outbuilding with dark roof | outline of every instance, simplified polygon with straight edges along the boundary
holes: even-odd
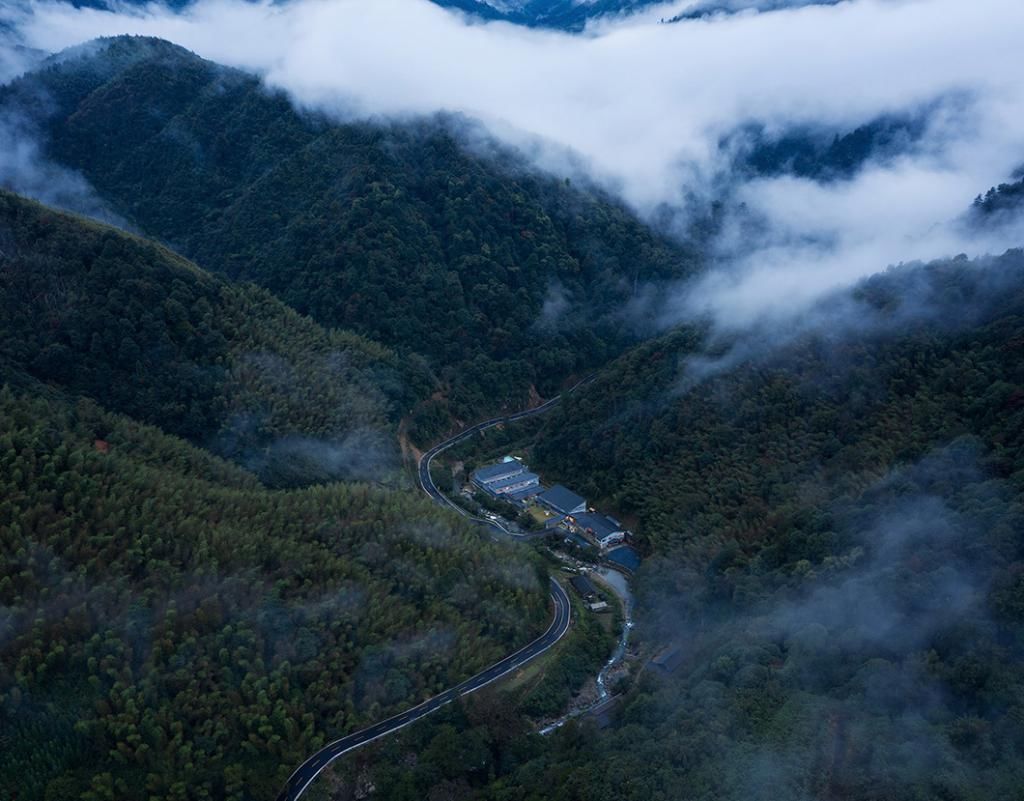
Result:
[[[657,668],[665,673],[672,673],[679,668],[685,658],[683,651],[677,647],[668,646],[662,649],[652,660],[652,664]]]
[[[591,602],[598,598],[597,590],[590,580],[586,576],[578,575],[571,578],[570,582],[577,594],[586,601]]]

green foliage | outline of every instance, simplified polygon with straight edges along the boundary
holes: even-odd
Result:
[[[206,62],[177,47],[157,40],[122,38],[102,41],[0,89],[0,108],[17,112],[44,130],[53,157],[82,172],[118,213],[212,271],[256,282],[321,324],[351,329],[404,352],[426,356],[447,387],[449,415],[470,420],[485,411],[525,404],[531,385],[550,395],[570,375],[618,354],[636,336],[620,309],[641,286],[691,274],[696,256],[652,233],[624,208],[596,190],[578,190],[531,171],[520,158],[492,144],[460,118],[442,118],[404,125],[337,124],[295,111],[283,95],[266,91],[256,78]],[[435,432],[436,408],[419,418],[413,434]],[[478,143],[470,150],[460,142],[468,137]]]
[[[916,144],[926,131],[928,114],[886,115],[848,132],[841,133],[799,126],[775,136],[766,133],[763,126],[755,125],[747,126],[732,137],[740,140],[737,144],[727,140],[724,147],[741,145],[736,167],[757,175],[776,175],[789,174],[821,181],[848,179],[868,163],[892,159]]]
[[[334,797],[351,797],[370,776],[378,796],[394,801],[419,801],[423,799],[468,798],[498,775],[514,769],[545,750],[548,742],[533,732],[528,722],[513,710],[500,690],[484,690],[445,708],[430,719],[414,725],[377,745],[340,759],[320,784],[335,787]]]
[[[849,305],[839,301],[815,311],[831,321],[825,330],[737,364],[729,352],[708,370],[704,358],[688,359],[704,343],[701,331],[683,329],[638,347],[601,374],[596,382],[546,415],[532,457],[537,468],[575,488],[591,500],[636,517],[648,545],[664,555],[704,541],[703,554],[725,552],[725,540],[739,550],[772,545],[776,566],[820,560],[829,544],[802,542],[792,529],[826,534],[827,523],[807,511],[840,495],[855,495],[896,465],[920,458],[964,433],[978,436],[991,450],[992,470],[1007,477],[1024,470],[1018,439],[1024,413],[1024,375],[1018,353],[1024,307],[1024,255],[1015,250],[1002,257],[972,264],[957,260],[895,270],[864,282]]]
[[[670,644],[682,649],[683,663],[671,677],[648,665],[609,732],[581,740],[577,731],[564,732],[550,749],[475,796],[490,799],[667,799],[948,798],[1014,797],[1024,782],[1024,671],[1024,620],[1021,603],[1024,568],[1024,254],[1013,252],[974,264],[961,260],[902,268],[866,281],[853,295],[817,310],[830,327],[758,355],[709,364],[690,355],[704,345],[701,331],[679,331],[632,351],[545,419],[533,453],[538,467],[633,515],[651,554],[637,576],[639,636],[652,652]]]
[[[493,801],[664,800],[951,799],[1015,798],[1024,784],[1024,415],[1024,253],[970,263],[963,259],[892,269],[814,311],[828,326],[761,350],[717,344],[720,361],[707,358],[705,332],[684,329],[645,344],[615,362],[590,385],[546,416],[533,444],[533,463],[607,508],[627,509],[649,554],[634,580],[638,642],[649,656],[668,646],[680,649],[680,665],[669,675],[648,661],[604,732],[585,723],[560,730],[538,751],[482,785],[455,775],[418,789],[422,798],[462,781],[459,797]]]
[[[269,492],[250,474],[158,431],[104,411],[91,402],[35,399],[6,389],[0,391],[0,666],[0,796],[21,798],[152,799],[272,798],[294,766],[329,738],[353,730],[451,685],[537,635],[547,622],[546,596],[535,566],[433,508],[425,499],[354,484]]]
[[[555,717],[565,710],[573,697],[585,683],[597,675],[608,658],[615,644],[615,636],[606,631],[594,613],[585,608],[573,597],[573,628],[559,647],[543,664],[541,679],[516,701],[515,708],[533,720]]]
[[[429,380],[414,366],[403,363],[391,351],[355,335],[321,328],[255,287],[229,284],[204,272],[165,249],[119,231],[48,210],[9,193],[0,193],[0,305],[0,360],[10,378],[15,370],[78,394],[90,396],[107,406],[248,464],[274,483],[292,484],[347,476],[344,466],[287,465],[302,448],[281,446],[294,441],[332,451],[352,437],[365,439],[366,431],[393,432],[399,416],[430,390]],[[379,462],[394,464],[393,445],[379,444]]]

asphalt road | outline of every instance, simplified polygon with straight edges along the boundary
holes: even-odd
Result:
[[[551,595],[554,605],[554,616],[548,630],[534,641],[462,683],[404,712],[328,744],[305,761],[293,773],[276,801],[296,801],[320,773],[337,758],[346,753],[400,729],[428,715],[459,697],[470,694],[525,664],[553,646],[567,632],[571,618],[571,604],[563,588],[552,578]],[[592,376],[582,380],[565,392],[534,408],[481,422],[434,446],[421,457],[418,467],[419,482],[422,488],[435,502],[453,509],[461,515],[499,533],[523,538],[529,535],[515,535],[499,521],[475,516],[453,502],[437,488],[430,475],[430,461],[440,453],[476,433],[498,425],[536,416],[549,410],[565,396],[591,381]]]
[[[299,798],[317,776],[336,759],[346,753],[398,730],[430,714],[458,698],[480,689],[525,664],[553,646],[567,632],[571,618],[571,604],[564,589],[552,578],[551,583],[551,595],[554,605],[553,620],[546,632],[529,644],[476,675],[404,712],[328,744],[305,761],[295,770],[276,801],[294,801]]]

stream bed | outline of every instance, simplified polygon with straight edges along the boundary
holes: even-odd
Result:
[[[570,720],[587,714],[609,699],[610,691],[608,687],[610,674],[619,666],[625,656],[631,630],[634,624],[632,616],[633,598],[628,579],[624,574],[606,567],[591,570],[590,575],[615,593],[621,601],[623,613],[623,625],[621,634],[614,650],[596,678],[598,697],[596,701],[586,706],[572,711],[539,729],[540,734],[547,735],[561,727]]]

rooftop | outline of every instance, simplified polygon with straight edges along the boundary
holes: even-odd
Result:
[[[669,646],[663,649],[652,659],[652,663],[657,667],[668,673],[674,672],[683,662],[685,658],[683,651],[679,648]]]
[[[586,500],[582,497],[574,493],[562,485],[556,485],[539,496],[539,500],[545,504],[558,511],[568,514],[582,506],[586,506]]]
[[[485,466],[478,469],[473,473],[473,478],[479,482],[486,483],[494,481],[498,479],[524,472],[526,469],[524,465],[518,461],[512,460],[513,461],[499,463]]]
[[[573,587],[582,597],[586,598],[597,595],[596,589],[590,580],[586,576],[578,575],[573,577],[569,580]]]
[[[585,548],[591,547],[591,543],[589,542],[580,535],[575,533],[570,533],[567,538],[579,546]]]
[[[634,549],[628,546],[623,546],[610,550],[607,554],[607,559],[620,565],[630,571],[634,571],[638,569],[641,563],[641,558],[638,552]]]
[[[517,500],[523,500],[531,497],[539,493],[542,489],[538,483],[512,492],[508,494],[513,498]],[[528,473],[524,473],[524,476],[528,475],[532,476],[535,474]]]
[[[535,484],[539,484],[539,476],[528,471],[522,470],[519,473],[487,482],[487,489],[493,492],[497,493],[509,487],[516,486],[526,482],[531,482]]]
[[[617,522],[610,518],[597,513],[584,512],[573,515],[576,525],[582,529],[591,531],[597,539],[601,539],[612,534],[623,531],[622,527]]]

